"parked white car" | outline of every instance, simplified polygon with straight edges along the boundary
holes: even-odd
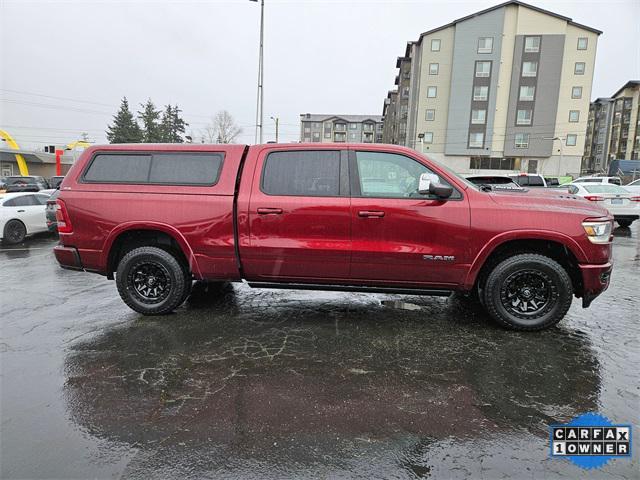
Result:
[[[618,224],[622,227],[627,227],[640,217],[640,196],[635,195],[626,190],[622,187],[612,184],[571,183],[566,185],[569,193],[580,196],[605,208],[611,213]]]
[[[6,243],[13,244],[22,242],[26,236],[35,233],[48,231],[45,212],[47,199],[50,195],[37,192],[18,192],[14,193],[6,193],[0,195],[0,239]]]
[[[582,183],[603,184],[608,184],[621,185],[621,180],[619,177],[603,176],[588,176],[586,177],[580,177],[572,181],[571,183]]]
[[[640,179],[638,179],[628,184],[623,186],[624,189],[630,192],[634,195],[640,195]]]

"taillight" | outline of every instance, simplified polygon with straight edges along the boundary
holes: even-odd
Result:
[[[582,198],[585,198],[586,200],[593,201],[603,201],[604,199],[605,198],[600,196],[594,195],[587,195]]]
[[[56,214],[57,228],[59,233],[72,233],[73,230],[65,204],[62,200],[58,199],[56,201]]]
[[[630,198],[630,201],[636,202],[640,202],[640,196],[635,196]]]

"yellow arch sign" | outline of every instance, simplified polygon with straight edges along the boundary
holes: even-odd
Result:
[[[21,176],[28,176],[29,174],[27,164],[24,158],[21,154],[17,153],[15,155]],[[5,131],[0,129],[0,138],[4,139],[10,148],[16,150],[20,148],[13,138]]]

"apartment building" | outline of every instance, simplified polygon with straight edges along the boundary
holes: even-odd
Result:
[[[301,119],[301,123],[300,142],[315,142],[328,143],[332,142],[373,143],[381,143],[383,138],[383,125],[382,116],[372,115],[347,115],[325,114],[313,114],[308,113],[300,115]]]
[[[608,170],[609,156],[609,145],[612,122],[614,102],[613,98],[598,98],[590,104],[585,143],[585,151],[582,166],[582,173],[586,174],[597,173],[603,173]]]
[[[640,81],[629,81],[613,95],[613,115],[611,124],[611,128],[609,148],[609,155],[610,159],[620,159],[635,160],[639,159],[640,145]]]
[[[640,80],[626,82],[611,98],[598,98],[591,103],[589,113],[583,162],[583,173],[602,173],[608,171],[608,167],[611,160],[615,159],[638,160],[640,156]]]
[[[556,175],[579,174],[584,148],[596,52],[599,30],[576,23],[570,18],[518,1],[509,1],[422,33],[418,40],[407,44],[405,54],[397,63],[401,81],[406,65],[410,65],[406,135],[404,142],[398,134],[394,141],[423,152],[462,173],[482,171],[522,171]],[[400,131],[401,114],[394,119]],[[403,93],[400,80],[398,96]]]

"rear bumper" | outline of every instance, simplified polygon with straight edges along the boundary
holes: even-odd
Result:
[[[587,264],[579,265],[582,275],[583,285],[582,308],[588,308],[593,300],[608,288],[610,281],[610,277],[613,266],[610,262],[605,264],[595,264],[597,265]]]
[[[77,270],[84,270],[81,262],[80,256],[76,248],[72,247],[67,247],[62,245],[58,245],[54,247],[54,254],[61,267],[66,269]]]

